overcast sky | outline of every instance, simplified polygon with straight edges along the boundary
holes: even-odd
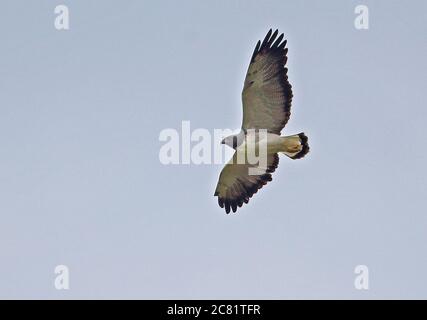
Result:
[[[0,4],[0,32],[2,57],[0,63],[0,298],[268,298],[427,298],[427,208],[426,204],[427,164],[426,94],[427,5],[425,1],[368,0],[360,1],[225,1],[6,1]],[[225,215],[213,195],[221,165],[162,165],[159,160],[159,132],[166,128],[180,129],[182,120],[189,120],[192,129],[239,128],[242,114],[240,96],[247,67],[256,42],[264,37],[269,28],[278,28],[288,39],[289,77],[294,93],[292,116],[283,134],[307,133],[312,151],[305,159],[293,161],[283,156],[272,181],[235,215]],[[54,29],[54,7],[59,4],[69,5],[70,31]],[[59,291],[54,285],[56,265],[68,265],[71,289]],[[369,6],[369,30],[356,30],[354,7],[360,3]],[[369,290],[355,290],[355,266],[366,265],[369,269]]]

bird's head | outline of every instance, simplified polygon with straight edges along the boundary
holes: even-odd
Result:
[[[239,146],[238,135],[232,135],[225,138],[221,141],[221,144],[224,144],[234,149],[235,149]]]

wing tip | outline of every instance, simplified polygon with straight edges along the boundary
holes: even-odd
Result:
[[[251,58],[251,63],[254,62],[256,56],[259,52],[260,47],[261,43],[261,42],[259,39],[258,41],[255,48]]]
[[[273,28],[270,28],[263,40],[261,43],[260,39],[257,43],[251,58],[251,64],[255,59],[258,54],[262,52],[265,53],[271,50],[275,52],[276,51],[280,51],[285,50],[284,55],[286,56],[287,52],[287,48],[285,48],[287,43],[287,39],[283,40],[284,38],[284,33],[279,34],[279,30],[277,29],[273,32]]]
[[[272,164],[267,168],[265,173],[259,176],[260,180],[255,184],[251,186],[245,187],[245,191],[244,191],[237,197],[233,199],[229,198],[224,198],[217,194],[218,198],[218,203],[221,208],[225,209],[226,214],[233,213],[237,213],[238,208],[242,208],[243,204],[248,204],[253,195],[257,193],[261,188],[269,182],[273,180],[272,178],[272,174],[277,167],[279,162],[279,158],[277,154]]]

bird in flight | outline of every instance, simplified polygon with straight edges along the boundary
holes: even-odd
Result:
[[[242,95],[243,111],[242,127],[238,134],[229,136],[223,139],[221,143],[232,147],[235,151],[231,160],[226,164],[221,172],[214,195],[218,197],[219,206],[225,209],[227,215],[231,211],[236,212],[237,208],[248,202],[251,197],[268,182],[272,180],[271,174],[275,171],[279,163],[278,153],[282,153],[292,159],[300,159],[309,152],[308,137],[303,133],[287,136],[281,136],[281,131],[289,120],[292,98],[292,88],[288,80],[286,64],[288,51],[283,33],[278,36],[278,29],[273,33],[271,28],[262,42],[258,41],[250,61],[244,84]],[[260,166],[261,160],[256,163],[249,161],[248,152],[258,152],[260,160],[264,149],[264,165]]]

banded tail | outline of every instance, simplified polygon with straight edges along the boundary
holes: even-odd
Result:
[[[281,137],[283,141],[283,153],[292,159],[298,159],[303,158],[309,151],[308,138],[304,133],[300,133],[295,135],[289,136]]]

